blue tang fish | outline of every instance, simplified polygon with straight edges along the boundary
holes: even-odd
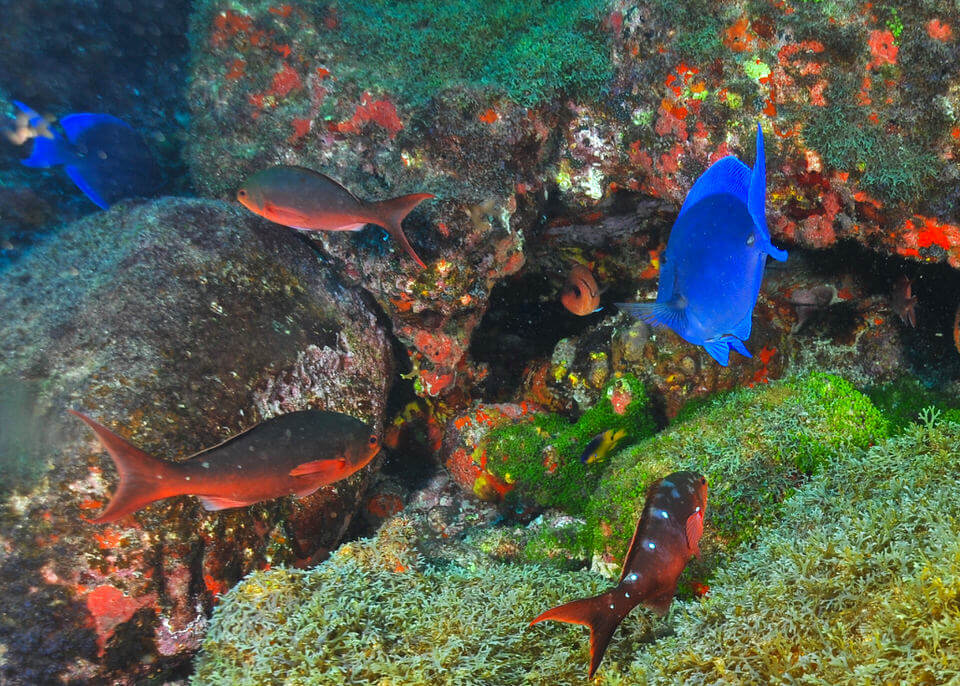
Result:
[[[107,114],[77,113],[65,116],[59,122],[66,137],[51,127],[52,137],[40,136],[35,137],[31,155],[21,163],[29,167],[47,167],[63,165],[66,172],[79,189],[101,208],[106,209],[118,200],[128,197],[150,195],[160,187],[162,180],[161,172],[142,136],[122,120]],[[33,111],[21,103],[14,102],[25,113]]]
[[[756,143],[756,161],[752,170],[733,156],[722,158],[709,167],[689,191],[673,227],[661,263],[659,286],[656,303],[616,303],[626,312],[651,324],[670,328],[689,343],[702,346],[720,365],[727,366],[731,349],[751,358],[743,343],[751,335],[752,313],[757,300],[767,256],[783,262],[788,254],[772,245],[765,217],[765,164],[762,132],[758,124]]]

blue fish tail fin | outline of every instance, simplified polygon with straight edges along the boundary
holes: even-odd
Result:
[[[728,344],[730,348],[736,351],[745,357],[752,358],[752,355],[741,340],[736,338],[730,338],[725,340]]]
[[[749,213],[754,222],[758,246],[776,260],[784,262],[787,258],[787,252],[773,246],[765,216],[765,198],[766,192],[764,144],[762,130],[758,122],[756,142],[756,158],[750,179],[747,205]]]
[[[752,321],[753,309],[751,309],[746,315],[743,320],[736,325],[731,332],[733,336],[742,341],[747,341],[750,337],[752,329]]]
[[[642,320],[652,325],[667,327],[682,335],[688,329],[686,310],[666,303],[615,303],[618,308],[634,317]]]
[[[40,136],[33,139],[33,147],[30,156],[20,161],[22,165],[33,168],[44,168],[64,164],[70,157],[64,139],[54,131],[54,138],[52,139]]]
[[[722,366],[728,366],[730,346],[727,342],[721,341],[708,341],[703,344],[703,346],[709,355]]]

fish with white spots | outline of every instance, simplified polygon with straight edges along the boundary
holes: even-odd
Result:
[[[673,472],[650,486],[643,511],[627,553],[618,586],[598,596],[573,601],[546,611],[530,622],[531,626],[546,619],[586,625],[590,628],[590,678],[595,672],[614,632],[624,617],[641,602],[661,616],[667,613],[676,590],[677,580],[691,558],[700,555],[699,542],[702,534],[708,487],[705,477],[692,471]]]

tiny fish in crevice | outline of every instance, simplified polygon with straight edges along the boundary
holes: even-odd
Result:
[[[890,304],[891,308],[899,317],[904,324],[916,328],[916,317],[917,297],[912,294],[912,282],[907,276],[901,275],[895,283],[892,289],[890,297]]]
[[[568,311],[579,316],[585,316],[600,311],[600,291],[597,283],[591,271],[586,267],[580,264],[575,264],[571,269],[561,293],[561,302]]]

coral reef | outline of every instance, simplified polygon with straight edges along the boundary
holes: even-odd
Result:
[[[0,681],[16,684],[109,680],[132,682],[139,676],[168,674],[182,666],[204,632],[206,612],[224,590],[250,570],[282,561],[296,563],[335,546],[348,528],[373,467],[302,500],[283,499],[218,513],[203,513],[195,497],[175,498],[155,503],[115,523],[97,527],[86,520],[100,511],[115,486],[114,468],[87,428],[65,412],[70,407],[91,415],[153,455],[174,460],[215,444],[273,414],[311,407],[346,412],[381,430],[392,372],[392,353],[385,334],[359,292],[339,282],[308,245],[218,201],[168,199],[145,203],[127,202],[64,227],[5,270],[0,289],[0,307],[8,317],[0,333],[4,467],[0,511],[0,589],[5,599],[0,634]]]

